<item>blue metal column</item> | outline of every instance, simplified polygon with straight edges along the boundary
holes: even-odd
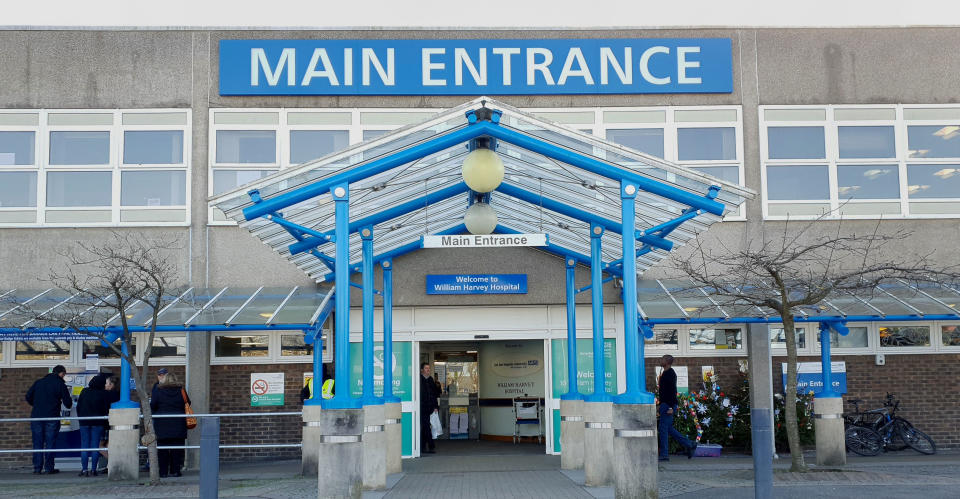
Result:
[[[349,242],[349,185],[345,182],[332,187],[331,192],[335,205],[335,286],[337,291],[335,295],[335,394],[333,398],[323,400],[322,405],[324,409],[348,409],[361,407],[361,401],[351,397],[349,383],[349,325],[350,303]]]
[[[121,342],[121,350],[123,355],[121,357],[121,369],[120,380],[121,384],[120,393],[120,400],[110,405],[112,408],[121,409],[138,408],[139,404],[130,400],[130,385],[131,367],[126,359],[128,354],[128,342],[125,337]],[[127,333],[128,335],[133,333]]]
[[[576,260],[568,258],[566,260],[566,309],[567,331],[568,379],[568,389],[567,393],[560,396],[561,400],[580,400],[584,397],[578,392],[577,342],[576,335],[575,300],[576,295],[575,284],[575,280]]]
[[[392,310],[392,259],[387,259],[381,263],[383,274],[383,347],[384,351],[383,366],[384,386],[383,397],[384,403],[400,403],[401,399],[393,395],[393,369]]]
[[[830,342],[830,330],[831,324],[828,322],[820,322],[821,357],[822,377],[824,385],[822,391],[817,394],[815,398],[836,398],[841,397],[841,394],[834,391],[832,383],[831,349]]]
[[[622,243],[623,287],[622,294],[623,298],[626,377],[626,391],[615,398],[617,403],[630,404],[652,404],[654,399],[652,394],[645,391],[644,374],[645,365],[641,347],[643,339],[639,337],[637,305],[636,272],[636,259],[632,256],[636,254],[635,223],[635,199],[637,192],[637,185],[623,181],[621,185]]]
[[[591,298],[594,365],[594,393],[585,397],[586,402],[607,402],[611,400],[605,389],[604,342],[602,280],[601,238],[604,232],[604,227],[592,223],[590,232],[591,242]]]
[[[382,404],[383,400],[376,397],[374,391],[374,323],[373,318],[374,313],[373,238],[373,228],[368,226],[361,229],[360,234],[362,245],[362,349],[363,375],[362,400],[364,405],[371,405]]]
[[[313,342],[313,364],[312,368],[313,376],[313,381],[311,391],[311,397],[304,401],[304,405],[322,405],[322,385],[323,381],[322,376],[323,343],[322,334],[322,326],[317,329],[315,338]]]

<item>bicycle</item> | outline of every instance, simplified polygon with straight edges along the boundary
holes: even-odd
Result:
[[[910,422],[896,414],[900,403],[888,392],[883,408],[861,412],[858,405],[864,401],[857,399],[848,400],[856,407],[853,413],[844,413],[845,425],[845,438],[848,449],[860,455],[871,456],[887,450],[895,451],[909,447],[923,454],[936,454],[936,447],[931,437],[914,427]]]

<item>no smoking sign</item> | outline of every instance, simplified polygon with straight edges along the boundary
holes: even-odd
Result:
[[[250,384],[250,398],[251,406],[282,406],[284,403],[284,373],[252,373]]]

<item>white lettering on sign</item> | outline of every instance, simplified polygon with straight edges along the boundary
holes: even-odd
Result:
[[[429,235],[423,237],[422,248],[455,248],[478,247],[501,247],[524,246],[547,246],[547,234],[537,234],[501,234],[479,235]]]

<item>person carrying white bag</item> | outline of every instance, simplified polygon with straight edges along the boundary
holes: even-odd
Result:
[[[438,389],[432,377],[432,369],[429,363],[423,362],[420,367],[421,378],[420,379],[420,411],[421,433],[421,453],[435,453],[435,444],[434,439],[442,433],[442,429],[439,417]]]

